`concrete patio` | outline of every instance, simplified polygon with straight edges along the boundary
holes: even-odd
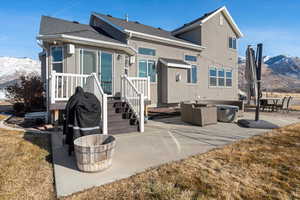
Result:
[[[58,197],[64,196],[96,186],[100,186],[109,183],[128,177],[152,167],[173,161],[182,159],[192,155],[206,152],[214,148],[222,146],[235,141],[253,136],[268,131],[263,129],[249,129],[240,127],[236,124],[232,123],[221,123],[204,127],[200,127],[194,126],[181,122],[180,117],[174,117],[170,118],[166,118],[154,121],[150,121],[146,124],[144,133],[133,133],[120,135],[116,135],[117,142],[117,146],[113,162],[113,166],[105,171],[97,173],[85,173],[78,171],[76,165],[74,157],[69,157],[67,153],[67,148],[61,144],[61,133],[52,134],[52,146],[54,167],[55,183],[56,191]],[[275,115],[266,113],[261,115],[261,119],[269,121],[279,126],[283,126],[294,123],[300,122],[298,114]],[[244,113],[244,118],[253,119],[254,113]]]

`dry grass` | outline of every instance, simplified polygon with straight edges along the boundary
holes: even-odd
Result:
[[[291,110],[298,111],[300,111],[300,106],[296,105],[292,105],[294,106],[291,106]]]
[[[181,161],[168,164],[147,171],[117,182],[100,187],[90,189],[65,198],[67,200],[100,199],[172,199],[241,199],[245,200],[274,199],[300,199],[300,124],[289,126],[266,134],[262,136],[256,136],[252,138],[237,142],[220,149],[216,149],[205,154],[197,155]]]
[[[4,120],[7,116],[5,115],[1,115],[0,113],[0,121]]]
[[[0,129],[0,199],[3,200],[34,199],[38,200],[49,199],[55,199],[54,193],[53,180],[52,167],[51,163],[46,160],[50,159],[49,150],[49,136],[47,135],[25,133],[18,131],[11,131],[4,129]]]
[[[286,96],[292,96],[294,98],[300,99],[300,93],[287,93],[281,92],[283,93],[277,92],[262,92],[263,96],[265,97],[265,96],[278,98],[282,98]]]

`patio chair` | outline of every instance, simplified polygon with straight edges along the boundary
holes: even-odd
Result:
[[[262,111],[266,110],[264,109],[269,109],[270,112],[273,108],[274,104],[270,104],[267,99],[263,99],[262,101],[261,99],[261,103],[260,101]]]
[[[276,111],[281,110],[285,109],[284,108],[284,104],[287,98],[287,96],[285,96],[282,100],[280,104],[276,105]]]
[[[291,96],[289,96],[287,102],[286,111],[289,112],[289,108],[291,101],[293,97]]]

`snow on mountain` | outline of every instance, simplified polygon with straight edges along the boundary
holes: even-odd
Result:
[[[284,75],[295,78],[300,79],[300,60],[298,57],[294,57],[286,55],[279,55],[270,58],[265,62],[271,70],[272,69],[275,73],[279,74]]]
[[[299,91],[300,85],[300,58],[286,55],[280,55],[276,56],[264,56],[264,63],[262,67],[262,76],[263,84],[262,82],[263,89],[273,90],[273,89],[277,90],[288,91]],[[244,70],[245,72],[245,60],[242,56],[239,60],[239,86],[241,90],[245,88]]]
[[[28,58],[23,58],[5,57],[0,57],[0,84],[9,81],[16,79],[18,75],[22,74],[26,74],[34,72],[40,74],[41,68],[40,62],[39,61]]]
[[[20,75],[34,73],[40,74],[41,69],[41,65],[39,61],[28,58],[24,58],[6,57],[1,57],[0,55],[0,99],[6,98],[5,97],[5,86],[6,88],[9,83],[12,83],[20,77]]]

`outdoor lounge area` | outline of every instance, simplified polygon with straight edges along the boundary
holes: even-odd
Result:
[[[267,131],[263,129],[249,129],[240,127],[235,123],[225,123],[219,122],[206,127],[194,126],[188,123],[182,122],[181,117],[177,116],[160,119],[149,120],[145,127],[145,133],[140,133],[136,132],[127,134],[115,135],[116,139],[116,147],[112,166],[108,169],[102,172],[92,173],[84,173],[79,171],[76,165],[75,158],[68,156],[67,146],[63,146],[61,142],[61,133],[56,133],[52,134],[52,145],[55,181],[56,192],[58,197],[69,195],[95,186],[99,186],[129,177],[135,174],[156,166],[173,161],[182,159],[192,155],[204,153],[214,148],[218,148],[235,141],[257,135]],[[299,112],[279,113],[265,112],[261,114],[261,118],[272,122],[280,127],[300,121],[299,116]],[[243,112],[243,118],[253,118],[254,112]]]
[[[273,97],[267,97],[260,99],[261,110],[264,111],[270,111],[274,112],[283,111],[289,112],[291,104],[292,104],[292,96],[284,96],[283,98]]]

